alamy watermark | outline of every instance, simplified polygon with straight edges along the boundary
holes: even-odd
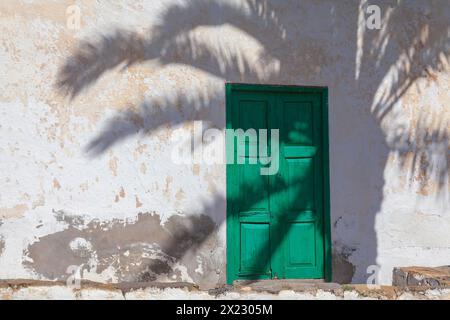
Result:
[[[82,266],[75,265],[71,265],[66,269],[66,273],[70,275],[66,278],[66,286],[73,289],[80,289],[81,287],[81,281],[83,277],[83,273]]]
[[[73,30],[79,30],[81,26],[81,10],[79,6],[77,5],[72,5],[67,7],[66,12],[66,25],[68,29]]]
[[[377,5],[369,5],[366,10],[366,13],[370,15],[366,18],[366,27],[371,30],[375,29],[380,30],[381,28],[381,8]]]
[[[371,265],[367,267],[366,272],[367,274],[371,274],[370,275],[367,279],[366,283],[369,289],[378,289],[382,286],[379,285],[379,276],[380,266],[376,265]]]
[[[279,129],[256,129],[250,128],[245,130],[241,129],[225,129],[225,132],[215,128],[209,128],[203,131],[203,125],[201,121],[194,121],[193,134],[186,135],[185,131],[180,129],[175,131],[172,136],[172,139],[175,144],[171,154],[172,161],[177,164],[205,164],[209,165],[216,164],[241,164],[260,165],[260,175],[274,175],[278,173],[279,167]],[[229,148],[225,154],[225,145]]]

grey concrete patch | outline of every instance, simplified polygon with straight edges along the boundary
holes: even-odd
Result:
[[[72,265],[79,266],[91,272],[100,273],[109,268],[113,268],[114,272],[112,276],[116,278],[118,282],[139,282],[156,281],[162,276],[173,281],[184,281],[185,276],[201,284],[203,280],[194,272],[198,265],[195,257],[203,253],[197,251],[202,245],[212,249],[216,246],[215,242],[208,239],[215,228],[215,223],[206,215],[190,216],[173,215],[163,225],[158,214],[139,214],[136,222],[128,223],[119,219],[105,224],[95,220],[90,222],[84,227],[80,227],[81,221],[74,221],[59,214],[58,217],[67,221],[70,225],[66,230],[45,236],[29,246],[25,256],[33,260],[25,260],[23,264],[37,273],[50,279],[64,280],[68,277],[67,268]],[[202,268],[216,270],[217,266],[205,264]],[[183,260],[184,256],[189,252],[190,256]],[[76,222],[75,226],[70,224]]]

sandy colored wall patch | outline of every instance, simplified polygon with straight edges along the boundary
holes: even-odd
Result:
[[[22,217],[28,208],[29,207],[25,204],[19,204],[10,208],[4,207],[5,208],[0,208],[0,219],[18,218]]]

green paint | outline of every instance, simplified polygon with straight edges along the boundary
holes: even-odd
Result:
[[[246,148],[244,154],[238,154],[235,145],[239,141],[235,138],[227,137],[227,158],[236,160],[227,166],[227,282],[231,284],[236,279],[304,278],[324,278],[331,281],[331,252],[329,206],[328,131],[327,100],[327,88],[236,84],[226,84],[227,106],[227,129],[279,129],[280,139],[280,165],[277,175],[265,176],[260,174],[261,164],[250,164],[250,143],[245,141]],[[237,159],[243,160],[244,164],[238,164]]]

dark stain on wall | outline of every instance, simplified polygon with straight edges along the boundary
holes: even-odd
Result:
[[[0,234],[0,256],[2,255],[5,245],[3,237]],[[3,223],[0,219],[0,227]]]
[[[4,249],[4,245],[5,247],[4,241],[2,237],[0,237],[0,257],[2,254]]]
[[[333,282],[344,284],[348,284],[352,282],[352,279],[355,273],[356,268],[348,259],[350,255],[346,252],[338,252],[333,249],[332,260]]]

